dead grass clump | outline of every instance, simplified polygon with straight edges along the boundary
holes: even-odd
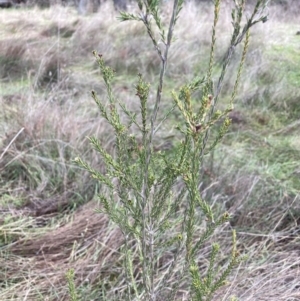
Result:
[[[26,41],[18,39],[6,39],[0,41],[0,78],[4,80],[9,80],[15,77],[21,76],[24,71],[29,68],[28,64],[24,58],[24,54],[26,51]]]
[[[0,73],[0,77],[8,77],[17,73],[27,80],[28,74],[36,76],[36,83],[35,87],[39,86],[43,88],[59,81],[63,78],[63,69],[71,64],[71,58],[67,53],[69,49],[67,41],[70,39],[74,32],[79,19],[71,9],[58,7],[43,11],[36,9],[21,11],[17,14],[15,11],[7,12],[5,16],[0,19],[1,30],[5,39],[1,42],[0,55],[1,64]]]
[[[58,52],[49,52],[43,57],[38,68],[37,73],[36,71],[35,81],[40,88],[51,87],[51,86],[59,81],[61,77],[61,66],[65,64],[64,59]]]
[[[257,233],[271,234],[288,238],[292,240],[295,238],[295,231],[299,230],[300,207],[298,206],[299,198],[299,184],[295,175],[298,159],[297,151],[281,144],[275,147],[273,143],[272,151],[275,152],[271,158],[267,150],[269,146],[263,145],[257,145],[256,155],[259,155],[259,147],[265,151],[260,155],[259,159],[252,155],[248,154],[238,142],[232,144],[230,150],[223,146],[221,150],[216,152],[212,158],[213,162],[208,161],[204,168],[202,192],[203,197],[210,200],[215,209],[223,211],[227,210],[232,216],[230,224],[239,231],[250,231]],[[281,161],[284,166],[290,166],[290,172],[291,178],[281,179],[280,167]],[[264,166],[263,159],[268,160],[268,164],[273,168],[258,167],[257,159]],[[275,162],[271,162],[273,158]],[[231,159],[229,159],[231,153]]]
[[[275,1],[271,1],[270,12],[279,19],[286,21],[286,22],[297,21],[300,13],[300,8],[298,0],[273,0]]]
[[[97,206],[94,202],[89,202],[77,211],[72,218],[72,221],[56,229],[51,230],[47,233],[40,237],[38,236],[29,240],[19,240],[9,248],[12,253],[17,255],[21,255],[24,257],[32,256],[33,254],[38,255],[56,255],[56,259],[68,258],[72,250],[72,247],[75,241],[80,245],[82,243],[92,237],[96,238],[98,235],[105,236],[105,229],[107,228],[108,222],[107,218],[103,215],[97,214],[94,211]],[[62,250],[69,250],[69,253],[65,252],[61,253]]]
[[[262,176],[249,174],[241,167],[232,174],[228,165],[220,178],[216,173],[221,166],[216,166],[215,173],[215,178],[211,178],[210,185],[206,188],[204,197],[211,199],[216,210],[225,206],[232,216],[230,223],[231,227],[237,230],[239,243],[238,250],[248,256],[248,260],[236,270],[238,275],[230,279],[230,285],[217,296],[215,300],[228,300],[231,293],[235,293],[239,300],[247,301],[258,300],[271,301],[284,300],[300,300],[300,290],[298,278],[300,274],[299,247],[300,219],[299,194],[294,194],[282,182],[282,187],[277,183],[277,190],[270,179],[266,181]],[[221,242],[222,247],[227,243]]]
[[[31,6],[36,5],[40,8],[49,8],[51,3],[51,1],[49,0],[32,0],[34,1],[29,1],[28,4],[29,5]]]
[[[76,57],[80,56],[85,55],[93,50],[97,47],[99,42],[103,47],[106,43],[107,48],[105,48],[109,54],[111,51],[111,44],[106,42],[108,38],[110,42],[117,38],[116,34],[112,34],[113,30],[115,27],[115,13],[111,5],[105,4],[97,14],[92,15],[88,17],[82,17],[78,23],[76,27],[76,31],[72,39],[73,45],[74,45],[72,55]],[[112,35],[109,35],[109,30]],[[105,18],[102,18],[104,14]]]
[[[246,268],[242,266],[237,269],[235,276],[230,279],[230,284],[225,288],[220,290],[213,299],[214,301],[225,300],[230,300],[230,296],[237,296],[238,300],[247,301],[259,300],[260,301],[296,301],[300,300],[299,285],[298,279],[299,275],[299,259],[298,261],[299,252],[294,251],[290,252],[280,252],[280,249],[269,251],[267,250],[265,245],[262,243],[247,247],[249,259],[245,264]]]
[[[71,38],[75,30],[72,26],[60,26],[57,24],[53,24],[53,25],[46,28],[41,32],[41,36],[48,37],[58,37],[58,36],[62,38]]]
[[[23,289],[13,293],[14,283],[21,287],[26,287],[26,283],[31,284],[31,289],[28,296],[33,300],[37,300],[38,293],[44,296],[50,296],[51,290],[55,289],[56,295],[51,296],[49,300],[68,300],[67,296],[66,287],[65,275],[68,269],[74,266],[74,261],[76,261],[75,272],[75,278],[77,287],[86,284],[90,285],[111,276],[113,273],[110,268],[114,265],[119,255],[118,249],[122,243],[121,234],[119,230],[111,229],[105,216],[99,214],[95,214],[94,210],[98,205],[91,201],[76,212],[70,221],[58,228],[50,230],[46,234],[42,235],[37,234],[30,239],[21,239],[7,247],[14,262],[6,261],[6,275],[0,273],[1,281],[9,279],[9,285],[1,292],[5,294],[5,298],[9,298],[14,294],[20,298],[24,298],[27,292]]]
[[[148,72],[152,70],[157,59],[153,52],[149,50],[153,47],[151,43],[144,35],[143,25],[138,22],[129,24],[125,27],[120,23],[114,22],[117,15],[111,5],[104,4],[99,12],[88,19],[81,19],[80,24],[77,25],[77,29],[72,38],[72,57],[78,58],[91,52],[96,49],[100,53],[104,53],[106,62],[118,72],[124,74],[128,73],[132,74],[136,74],[140,71],[139,68]],[[105,19],[103,19],[102,15],[106,15]]]
[[[2,183],[11,183],[3,193],[13,194],[17,198],[14,192],[22,194],[27,190],[27,200],[31,203],[43,198],[44,202],[38,201],[37,209],[44,206],[45,212],[56,211],[48,204],[44,203],[53,198],[61,201],[57,204],[52,204],[53,207],[63,210],[67,208],[73,208],[91,199],[97,191],[96,185],[88,176],[79,172],[78,167],[74,166],[71,160],[78,156],[79,150],[91,159],[92,165],[100,170],[102,163],[97,160],[93,151],[88,149],[88,143],[85,137],[93,132],[100,136],[103,132],[108,143],[113,145],[113,141],[109,139],[109,133],[91,110],[87,108],[84,101],[79,101],[75,104],[71,99],[61,103],[50,97],[46,100],[24,96],[19,99],[15,99],[7,104],[3,99],[2,108],[2,118],[7,121],[5,130],[7,134],[2,139],[0,167]],[[27,102],[27,106],[23,105],[25,97]],[[15,136],[22,129],[20,134]],[[25,188],[20,191],[20,187]]]

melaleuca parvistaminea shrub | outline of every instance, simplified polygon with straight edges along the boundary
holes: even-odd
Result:
[[[162,118],[157,119],[160,111],[169,51],[172,45],[174,29],[181,10],[184,4],[183,0],[174,0],[172,11],[168,25],[163,24],[159,0],[138,0],[139,14],[121,12],[120,21],[142,22],[160,60],[158,82],[151,85],[144,80],[143,74],[138,75],[134,94],[140,109],[139,115],[127,108],[113,92],[114,70],[105,64],[105,56],[94,51],[107,92],[107,100],[100,99],[93,90],[92,97],[98,106],[102,116],[115,132],[115,148],[113,154],[106,150],[99,139],[95,137],[88,138],[93,147],[99,154],[106,168],[106,173],[101,173],[79,158],[73,160],[80,166],[89,171],[91,175],[106,187],[99,197],[102,204],[100,211],[108,215],[111,220],[118,225],[124,235],[124,275],[126,279],[127,288],[119,292],[117,299],[140,300],[176,300],[179,288],[185,287],[188,300],[212,300],[214,293],[225,284],[228,276],[232,270],[243,258],[236,249],[236,235],[233,231],[232,252],[228,256],[228,264],[224,266],[217,266],[220,245],[216,242],[212,242],[205,272],[198,265],[198,257],[203,247],[218,228],[231,218],[227,212],[217,216],[208,202],[201,197],[200,185],[201,181],[201,167],[206,155],[214,149],[227,132],[231,122],[228,116],[233,107],[249,42],[250,30],[254,24],[268,20],[264,12],[268,0],[258,0],[246,22],[243,23],[245,0],[234,0],[234,8],[232,12],[232,36],[218,76],[213,76],[215,46],[217,37],[216,31],[220,12],[221,0],[216,0],[214,6],[214,18],[208,67],[205,76],[197,77],[180,87],[174,87],[172,94],[174,105]],[[184,122],[177,125],[178,135],[182,140],[171,150],[155,151],[154,141],[164,120],[169,119],[173,110],[178,110]],[[217,106],[222,97],[222,89],[224,78],[236,47],[243,42],[243,46],[235,82],[229,103],[221,112]],[[200,217],[205,221],[205,228],[200,234],[195,231]],[[156,97],[153,105],[149,107],[149,94],[152,89],[156,89]],[[199,100],[194,99],[195,92],[202,96]],[[159,40],[153,29],[154,25],[159,33]],[[162,269],[161,262],[169,258]]]

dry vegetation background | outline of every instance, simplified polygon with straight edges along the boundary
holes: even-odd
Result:
[[[121,270],[120,247],[123,241],[120,233],[103,215],[93,212],[98,205],[97,192],[102,188],[87,175],[70,161],[79,155],[101,170],[101,162],[89,146],[86,137],[93,134],[99,137],[108,149],[113,147],[113,134],[103,121],[89,94],[92,88],[105,98],[104,87],[91,53],[95,48],[117,72],[115,94],[134,109],[138,101],[133,92],[137,73],[141,73],[154,83],[158,75],[158,59],[141,23],[120,23],[116,20],[117,14],[110,3],[102,4],[98,14],[80,16],[74,8],[57,6],[42,10],[38,8],[0,10],[0,276],[0,300],[69,300],[65,275],[69,268],[74,268],[77,288],[82,301],[117,299],[118,291],[124,289],[124,280]],[[202,196],[210,200],[216,211],[229,211],[233,217],[229,224],[215,235],[221,240],[225,258],[231,243],[231,227],[237,230],[240,253],[248,254],[248,260],[234,271],[228,284],[213,300],[227,300],[234,294],[241,300],[295,301],[300,299],[300,102],[300,31],[299,17],[300,5],[297,0],[285,5],[273,5],[270,9],[270,21],[253,29],[250,47],[235,109],[231,114],[233,125],[223,142],[206,161],[203,171]],[[171,106],[170,91],[196,74],[201,74],[207,66],[207,61],[213,12],[211,4],[204,3],[194,4],[190,2],[185,5],[175,34],[176,38],[170,53],[163,110]],[[216,59],[219,69],[231,32],[229,3],[225,1],[216,51]],[[175,113],[156,140],[156,149],[168,151],[176,141],[174,129],[178,118]],[[234,83],[228,75],[221,102],[225,105],[229,98],[225,91]],[[199,260],[199,265],[204,264],[209,253],[207,247]],[[186,293],[183,287],[177,300],[185,300]],[[141,277],[137,268],[135,277]]]

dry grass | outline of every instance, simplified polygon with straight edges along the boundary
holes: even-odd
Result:
[[[111,227],[105,217],[94,213],[96,206],[95,202],[90,202],[81,208],[67,220],[49,228],[46,234],[36,232],[30,239],[25,237],[19,239],[10,245],[6,251],[9,252],[9,262],[5,256],[0,257],[2,261],[1,266],[6,268],[4,275],[1,271],[1,278],[7,279],[11,285],[1,291],[0,296],[3,301],[12,298],[16,300],[45,300],[49,295],[48,300],[69,300],[68,296],[65,275],[69,268],[74,268],[76,273],[76,282],[78,286],[83,283],[92,285],[100,279],[104,279],[114,271],[109,269],[119,256],[119,250],[122,240],[120,231]],[[56,297],[50,295],[51,290]],[[48,218],[46,213],[43,218]],[[39,220],[38,216],[35,220]]]
[[[93,212],[97,205],[95,195],[101,188],[70,161],[79,155],[87,159],[92,165],[101,170],[102,164],[87,143],[86,136],[95,135],[101,138],[107,149],[113,150],[113,137],[87,93],[92,88],[104,97],[104,88],[95,65],[89,54],[95,48],[118,72],[115,89],[118,97],[134,110],[134,81],[138,72],[146,73],[150,81],[157,78],[157,59],[140,23],[118,24],[116,14],[108,3],[96,14],[84,17],[71,8],[54,7],[42,11],[37,9],[0,11],[0,73],[1,77],[0,88],[0,244],[0,300],[68,300],[65,274],[70,267],[74,268],[76,284],[82,300],[103,300],[106,294],[108,300],[118,299],[118,291],[125,289],[125,280],[121,271],[120,247],[122,243],[120,232],[111,225],[103,215]],[[299,228],[300,223],[299,192],[299,135],[295,126],[299,101],[296,71],[291,68],[300,63],[293,51],[299,43],[295,25],[296,15],[272,6],[270,21],[253,31],[252,42],[238,100],[237,108],[232,115],[234,126],[224,142],[206,162],[203,178],[203,196],[210,200],[217,212],[227,210],[234,216],[231,223],[217,233],[223,250],[222,261],[230,246],[230,228],[237,228],[240,252],[248,254],[248,260],[236,270],[227,287],[220,291],[214,300],[228,300],[233,293],[241,300],[300,301]],[[212,8],[207,4],[197,8],[189,2],[182,12],[171,53],[165,92],[205,69],[210,37]],[[231,26],[229,18],[222,16],[215,61],[221,62]],[[174,136],[174,119],[160,133],[161,137]],[[199,255],[199,264],[204,264],[210,250],[209,243]],[[170,141],[159,137],[158,148],[168,149]],[[172,258],[170,251],[161,263],[160,274]],[[226,88],[230,87],[235,77],[228,76],[223,101],[227,99]],[[177,300],[186,300],[187,292],[183,285]],[[268,56],[275,57],[279,63],[275,66]],[[169,107],[168,93],[163,103]],[[134,276],[140,277],[138,266]],[[285,74],[287,66],[293,71]]]

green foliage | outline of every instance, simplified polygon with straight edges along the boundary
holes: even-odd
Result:
[[[70,301],[77,301],[79,300],[77,296],[75,285],[74,276],[74,271],[75,270],[71,269],[67,271],[66,277],[68,284],[70,299]]]
[[[268,1],[258,0],[251,15],[243,26],[243,17],[245,0],[234,0],[235,8],[232,12],[233,33],[218,79],[212,79],[217,26],[221,1],[216,0],[215,5],[210,56],[206,75],[202,78],[197,76],[192,80],[181,87],[174,87],[172,94],[174,105],[181,114],[184,122],[178,124],[177,128],[182,139],[172,151],[155,151],[153,139],[159,132],[163,121],[168,118],[169,112],[162,117],[162,122],[158,118],[163,90],[169,50],[172,43],[174,28],[183,4],[182,0],[174,0],[173,10],[167,27],[163,22],[160,12],[159,0],[138,1],[140,14],[121,13],[120,20],[125,21],[142,21],[161,61],[155,101],[153,109],[149,110],[149,94],[153,86],[146,82],[143,75],[139,74],[135,90],[140,106],[140,116],[129,109],[113,94],[114,70],[106,65],[102,54],[93,53],[98,63],[107,90],[107,103],[92,91],[92,96],[100,110],[102,116],[115,132],[115,149],[113,155],[105,150],[100,140],[96,137],[88,138],[107,168],[102,174],[78,157],[74,161],[108,188],[99,196],[102,204],[100,211],[108,215],[111,220],[119,226],[124,236],[124,268],[127,279],[127,288],[126,295],[128,300],[155,300],[159,297],[168,300],[175,300],[179,288],[189,279],[189,292],[191,300],[212,300],[214,293],[225,284],[230,272],[243,260],[236,248],[236,235],[233,231],[232,251],[226,266],[219,266],[217,258],[221,247],[215,242],[211,242],[215,230],[228,221],[230,217],[226,212],[217,217],[208,201],[202,198],[200,187],[201,179],[201,167],[206,154],[210,153],[222,139],[230,127],[231,121],[228,115],[232,109],[248,47],[251,27],[260,21],[265,22],[264,10]],[[234,86],[228,107],[221,111],[216,106],[222,95],[223,80],[235,49],[244,39],[244,44]],[[211,253],[205,273],[198,265],[198,256],[208,239],[211,246]],[[160,277],[157,272],[159,262],[168,253],[172,253],[173,259]],[[196,227],[200,218],[206,225],[202,233],[196,233]],[[133,257],[132,247],[132,240],[139,253],[138,259]],[[139,280],[135,275],[133,263],[142,271]],[[153,19],[161,40],[157,40],[152,27]],[[216,129],[217,135],[211,136],[212,129]],[[195,99],[196,92],[201,95],[201,99]]]

